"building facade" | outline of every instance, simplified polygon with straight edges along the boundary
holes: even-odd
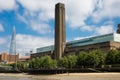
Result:
[[[71,54],[76,54],[76,55],[80,53],[82,51],[87,51],[87,52],[98,49],[102,51],[103,53],[107,53],[109,50],[114,49],[120,49],[120,34],[116,33],[111,33],[109,34],[108,34],[97,36],[92,37],[88,38],[86,38],[78,40],[71,41],[66,43],[66,47],[64,52],[62,56],[68,55]],[[54,46],[52,45],[50,46],[43,47],[41,48],[37,48],[37,53],[31,54],[31,58],[38,57],[38,56],[42,57],[40,56],[50,55],[52,58],[54,55]]]
[[[14,54],[16,55],[10,54],[8,54],[8,63],[13,63],[17,61],[19,61],[19,54]]]
[[[14,55],[12,54],[7,54],[6,52],[2,52],[0,55],[0,61],[4,62],[13,63],[19,60],[19,54]]]
[[[0,55],[0,61],[7,61],[8,59],[7,53],[6,52],[2,52]]]

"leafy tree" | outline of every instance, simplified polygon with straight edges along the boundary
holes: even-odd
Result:
[[[29,62],[29,68],[56,68],[57,66],[57,61],[52,59],[50,56],[46,56],[39,58],[40,57],[34,58],[30,61]]]
[[[93,52],[92,50],[92,54],[97,54],[95,55],[99,58],[99,62],[98,65],[101,66],[99,65],[104,65],[105,63],[106,54],[101,52],[100,50],[94,50]]]
[[[57,62],[58,61],[54,60],[52,62],[52,68],[56,68],[57,66]]]
[[[120,64],[120,51],[116,54],[115,58],[115,62],[118,64]]]
[[[42,68],[43,66],[44,57],[40,57],[38,61],[39,63],[39,68]]]
[[[116,64],[116,57],[118,53],[118,50],[111,49],[113,50],[110,50],[106,56],[106,64]]]
[[[99,57],[94,53],[90,52],[87,57],[86,60],[87,66],[94,66],[94,67],[98,65],[99,63]]]
[[[86,52],[80,52],[77,58],[77,65],[80,66],[86,66],[87,65],[86,61],[87,63],[86,59],[87,61],[88,53]]]
[[[38,66],[35,58],[34,57],[31,61],[31,68],[38,68]]]
[[[36,68],[39,68],[41,64],[40,61],[42,60],[38,57],[35,58],[35,63],[34,63]]]
[[[32,62],[31,61],[27,62],[29,63],[29,68],[32,68]]]
[[[95,50],[88,53],[86,52],[80,52],[77,58],[77,65],[80,66],[94,66],[94,67],[99,65],[103,65],[105,61],[105,55],[103,54],[102,53],[100,50]]]
[[[72,68],[76,66],[77,58],[75,55],[67,55],[69,56],[64,56],[64,57],[60,59],[59,64],[59,66],[67,68]]]
[[[71,68],[75,67],[76,66],[77,58],[75,55],[70,55],[68,56],[67,57],[68,63],[68,67]]]
[[[27,69],[27,64],[29,63],[25,62],[17,62],[13,64],[12,63],[13,68],[19,70],[23,70]]]
[[[61,58],[59,62],[59,66],[62,67],[68,68],[69,67],[68,64],[68,60],[66,56],[65,56]]]
[[[50,56],[45,56],[43,62],[43,64],[42,64],[44,68],[53,68],[57,67],[57,63],[55,59],[54,61]]]

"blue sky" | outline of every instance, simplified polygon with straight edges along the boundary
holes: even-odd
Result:
[[[118,23],[120,23],[120,0],[0,0],[0,52],[9,52],[10,40],[12,32],[13,27],[15,26],[16,28],[16,30],[17,52],[23,54],[30,51],[30,50],[34,50],[34,52],[36,48],[54,44],[54,14],[55,4],[59,2],[63,3],[65,4],[66,14],[66,37],[67,41],[70,41],[79,39],[87,37],[101,35],[110,33],[115,31],[117,28]]]

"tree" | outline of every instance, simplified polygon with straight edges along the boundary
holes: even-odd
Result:
[[[64,56],[64,57],[60,59],[59,64],[60,67],[71,68],[75,67],[76,66],[77,58],[75,55],[67,55],[69,56]]]
[[[36,60],[37,59],[33,58],[30,63],[32,69],[33,68],[38,68],[38,66],[36,62]]]
[[[68,64],[68,60],[66,56],[65,56],[61,58],[59,62],[59,66],[62,67],[68,68],[69,67]]]
[[[52,59],[50,56],[43,56],[45,57],[40,57],[34,58],[30,61],[29,62],[29,68],[56,68],[57,66],[57,61]]]
[[[37,57],[35,59],[35,63],[34,63],[36,68],[39,68],[41,64],[41,58]]]
[[[68,63],[68,67],[71,68],[75,67],[76,66],[77,58],[75,55],[68,55],[67,57]]]
[[[52,62],[52,68],[57,68],[57,62],[58,61],[54,60]]]
[[[44,68],[53,68],[57,67],[57,61],[52,59],[50,56],[45,56],[43,60],[43,64],[42,64]]]
[[[116,54],[115,58],[115,62],[118,64],[120,64],[120,51]]]
[[[90,52],[87,57],[86,60],[87,66],[94,66],[94,67],[98,65],[99,63],[99,57],[94,53]]]
[[[100,50],[95,50],[88,53],[86,52],[80,52],[77,59],[77,64],[79,67],[82,66],[95,66],[93,67],[104,64],[105,60],[105,55],[103,54],[102,53]]]
[[[21,71],[22,70],[28,69],[27,68],[27,62],[17,62],[13,64],[12,63],[13,68]]]
[[[111,49],[113,50],[110,50],[106,56],[106,64],[116,64],[116,57],[118,53],[118,50]]]
[[[99,58],[99,62],[98,65],[100,66],[105,64],[105,62],[106,54],[101,52],[99,49],[97,50],[92,51],[92,54],[97,54],[95,55]]]
[[[78,56],[77,57],[77,65],[80,66],[86,66],[87,65],[86,61],[87,63],[86,59],[87,61],[88,53],[86,52],[80,52]]]

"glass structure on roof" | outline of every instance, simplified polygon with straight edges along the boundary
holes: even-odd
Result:
[[[69,42],[67,42],[66,47],[72,47],[83,46],[93,44],[99,43],[103,42],[112,41],[120,42],[120,34],[114,33],[109,33],[111,34],[107,34],[93,37],[83,39],[71,41]],[[43,52],[52,51],[54,50],[54,46],[52,45],[50,46],[43,47],[41,48],[37,48],[37,53]]]

